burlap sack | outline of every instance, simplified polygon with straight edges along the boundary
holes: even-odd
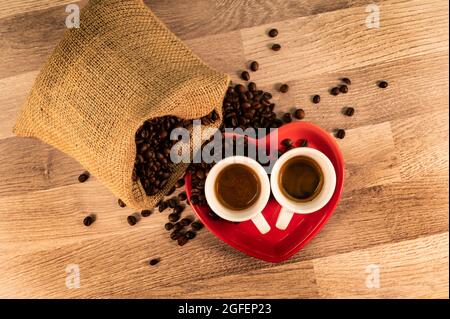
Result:
[[[186,169],[186,163],[174,166],[172,176],[165,189],[156,196],[147,197],[139,181],[134,183],[131,178],[136,154],[135,133],[145,120],[166,115],[173,115],[185,119],[201,118],[215,109],[222,116],[222,100],[229,82],[229,77],[210,68],[197,57],[172,33],[168,30],[140,0],[92,0],[82,9],[80,28],[68,30],[41,71],[18,118],[14,131],[17,135],[37,138],[59,149],[77,160],[129,206],[139,209],[153,207],[174,184]],[[221,121],[216,121],[213,127],[218,127]]]

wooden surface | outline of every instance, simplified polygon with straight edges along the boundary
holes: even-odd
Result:
[[[167,215],[157,213],[132,227],[128,226],[125,217],[133,211],[118,207],[114,196],[94,178],[83,184],[77,183],[77,176],[83,169],[78,163],[51,147],[36,140],[14,137],[11,131],[16,116],[41,66],[64,31],[65,5],[75,1],[55,0],[5,0],[0,5],[0,297],[273,297],[302,298],[331,297],[448,298],[449,283],[448,190],[449,161],[448,152],[448,85],[448,2],[444,0],[399,0],[377,1],[381,10],[381,29],[368,29],[365,24],[367,0],[263,0],[259,1],[205,0],[150,0],[146,2],[164,22],[210,65],[231,74],[234,79],[250,60],[257,59],[262,67],[252,77],[259,85],[274,92],[278,112],[300,106],[306,110],[307,119],[331,131],[338,127],[347,129],[347,137],[339,142],[345,156],[347,168],[343,198],[335,213],[319,235],[301,251],[282,264],[270,264],[246,256],[227,246],[206,230],[184,247],[178,247],[163,228]],[[332,97],[326,92],[343,76],[349,76],[353,81],[349,94]],[[80,269],[80,289],[66,288],[66,267],[76,263]],[[267,49],[273,41],[264,34],[273,25],[281,31],[277,41],[284,46],[279,53]],[[370,264],[379,266],[379,288],[367,288]],[[89,228],[82,226],[82,220],[87,213],[96,213],[98,220]],[[288,82],[292,89],[282,97],[273,89],[280,82]],[[344,106],[355,106],[356,115],[347,119],[339,113]],[[309,100],[314,93],[322,94],[322,103],[314,107]],[[387,79],[391,85],[385,91],[377,88],[376,81]],[[147,266],[148,259],[161,256],[161,262],[155,267]]]

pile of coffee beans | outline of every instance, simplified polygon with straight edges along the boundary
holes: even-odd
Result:
[[[136,133],[135,138],[137,151],[132,178],[135,182],[139,179],[147,195],[151,196],[156,194],[165,187],[172,173],[170,155],[171,148],[177,141],[170,139],[170,132],[174,129],[180,127],[187,128],[192,125],[192,120],[183,120],[173,116],[166,116],[146,121]],[[217,112],[215,110],[201,119],[202,124],[206,125],[214,122],[219,119]]]
[[[275,104],[271,102],[272,94],[258,89],[254,82],[249,82],[246,88],[242,83],[229,87],[226,93],[223,104],[223,114],[224,122],[221,128],[235,128],[239,127],[245,129],[250,127],[255,128],[276,128],[282,126],[282,121],[277,118],[277,114],[274,112]]]

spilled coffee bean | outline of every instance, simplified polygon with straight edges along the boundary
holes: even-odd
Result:
[[[350,79],[346,77],[344,77],[343,79],[342,77],[342,82],[343,82],[348,85],[351,85],[352,83]]]
[[[84,172],[83,173],[79,175],[78,180],[81,183],[85,183],[83,182],[87,181],[90,176],[90,173],[86,171]]]
[[[202,229],[204,226],[200,221],[196,221],[191,224],[191,228],[197,231]]]
[[[274,28],[270,30],[269,29],[268,35],[273,38],[277,36],[278,36],[278,30]]]
[[[298,119],[300,120],[304,119],[305,115],[305,111],[302,109],[298,109],[294,112],[294,116]]]
[[[259,69],[259,63],[257,61],[253,61],[252,63],[251,61],[250,68],[251,70],[255,72]]]
[[[271,47],[272,50],[275,51],[280,51],[281,49],[281,45],[279,44],[273,44]]]
[[[385,88],[389,87],[388,86],[388,82],[387,82],[383,80],[382,82],[381,80],[378,84],[379,87],[384,89]]]
[[[312,98],[312,100],[314,104],[318,104],[321,100],[321,99],[320,95],[314,95]]]
[[[344,93],[348,93],[348,86],[346,85],[341,85],[339,88],[339,90],[340,92],[346,94]]]
[[[336,132],[336,137],[340,139],[343,139],[345,137],[346,133],[344,129],[338,129]]]
[[[249,72],[245,71],[244,70],[241,74],[241,78],[246,81],[249,81],[250,80],[250,76]]]
[[[336,96],[338,95],[340,91],[338,87],[335,87],[331,89],[330,94]]]
[[[168,208],[168,206],[167,202],[163,201],[158,207],[159,212],[163,212],[164,210]]]
[[[94,223],[96,218],[95,217],[95,216],[91,214],[91,215],[86,216],[83,220],[83,224],[88,227],[93,223]]]
[[[288,123],[292,122],[292,117],[290,113],[285,113],[282,118],[283,118],[284,123]]]
[[[195,232],[191,231],[187,231],[185,235],[185,236],[187,239],[191,239],[195,238],[196,234]]]
[[[164,225],[164,226],[166,230],[170,230],[173,229],[174,225],[174,224],[169,222]]]
[[[154,266],[160,262],[160,258],[153,258],[155,259],[151,259],[149,262],[149,265]]]
[[[176,197],[174,197],[170,198],[167,202],[169,207],[171,208],[175,208],[177,205],[178,204],[177,199]]]
[[[141,216],[143,217],[147,217],[151,215],[152,213],[152,211],[150,210],[142,210],[141,212]]]
[[[137,221],[138,221],[136,217],[132,215],[131,215],[127,217],[127,221],[130,226],[132,226],[136,225]]]
[[[179,223],[184,226],[189,226],[187,225],[191,224],[192,220],[189,218],[184,218],[182,219],[181,219]]]
[[[183,237],[178,238],[178,244],[179,246],[183,246],[188,242],[188,238],[187,238],[183,236]]]
[[[179,231],[183,229],[184,228],[184,224],[183,226],[180,222],[176,222],[178,223],[175,223],[173,227],[174,231]]]
[[[127,206],[126,205],[121,199],[118,199],[118,205],[123,208]]]
[[[168,217],[169,221],[173,223],[178,221],[180,218],[180,214],[174,213],[170,213]]]
[[[345,115],[350,117],[354,115],[355,109],[353,107],[349,107],[345,109],[344,113]]]
[[[289,85],[287,84],[282,84],[279,89],[280,92],[283,93],[287,93],[289,90]]]
[[[185,201],[187,199],[187,195],[185,191],[184,191],[180,193],[179,192],[178,197],[179,201]]]

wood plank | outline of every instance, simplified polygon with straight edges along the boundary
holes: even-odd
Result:
[[[424,54],[448,51],[448,20],[447,15],[448,3],[440,0],[432,0],[424,2],[419,0],[406,1],[402,0],[384,1],[381,6],[382,24],[381,29],[367,29],[364,23],[367,15],[363,7],[354,7],[334,12],[282,21],[275,26],[281,31],[276,41],[284,46],[280,52],[274,52],[267,47],[273,41],[267,38],[265,31],[271,25],[263,25],[241,30],[242,34],[245,55],[247,59],[259,61],[261,68],[253,75],[256,82],[262,85],[274,85],[278,83],[291,81],[304,77],[356,68],[373,64],[405,58]],[[420,15],[421,19],[414,19],[410,17]]]
[[[374,124],[422,114],[425,108],[429,113],[438,110],[444,106],[448,106],[449,91],[448,76],[448,52],[437,52],[403,59],[396,61],[377,64],[354,69],[325,74],[310,76],[304,76],[294,81],[289,82],[291,89],[287,94],[279,94],[273,85],[261,85],[261,87],[272,92],[276,103],[276,111],[280,113],[291,111],[296,107],[302,107],[306,113],[306,120],[317,124],[330,131],[339,128],[347,129],[365,125]],[[234,82],[241,82],[238,78],[238,73],[245,68],[246,63],[240,42],[240,35],[236,32],[226,34],[196,39],[188,41],[188,45],[197,54],[213,67],[230,74]],[[4,92],[0,97],[0,103],[4,111],[0,116],[0,139],[12,136],[12,128],[15,122],[16,115],[26,98],[37,74],[38,73],[34,71],[3,79],[0,79],[0,91]],[[327,93],[328,89],[338,84],[338,79],[343,76],[349,76],[353,81],[348,94],[341,94],[337,98]],[[356,114],[350,118],[341,115],[342,109],[347,106],[352,106],[356,108]],[[391,86],[386,90],[381,90],[376,86],[376,82],[381,79],[387,79]],[[310,100],[312,95],[317,93],[322,95],[322,102],[317,105],[312,104]]]
[[[197,239],[182,247],[169,239],[166,231],[160,226],[157,232],[142,226],[148,221],[144,221],[123,233],[116,232],[110,236],[99,238],[86,237],[69,245],[61,245],[52,249],[35,249],[29,252],[3,252],[0,256],[0,282],[0,296],[19,297],[113,297],[125,296],[154,297],[184,297],[180,290],[176,288],[182,282],[191,281],[194,286],[196,281],[214,276],[222,277],[224,273],[242,272],[265,268],[268,264],[243,255],[234,251],[205,230],[200,232]],[[70,264],[78,264],[81,272],[81,288],[68,290],[65,286],[66,268]],[[161,256],[161,263],[156,267],[149,267],[148,259]],[[312,272],[306,269],[305,276]],[[95,228],[89,231],[96,232]]]
[[[372,248],[314,260],[313,265],[320,296],[327,298],[439,298],[448,298],[449,278],[448,232],[441,234],[424,237],[409,241],[378,246]],[[368,266],[373,264],[379,266],[379,275],[380,283],[379,288],[367,288],[366,283],[369,274],[366,270]]]
[[[30,12],[44,10],[55,7],[59,7],[63,8],[69,4],[77,4],[81,1],[63,0],[19,0],[21,1],[13,0],[3,0],[0,4],[0,19],[3,18],[22,14],[26,12]]]
[[[245,26],[249,27],[264,23],[300,16],[336,10],[353,5],[370,3],[370,0],[357,0],[350,3],[346,0],[340,0],[327,4],[320,0],[309,1],[283,0],[268,0],[253,2],[244,2],[229,0],[216,0],[212,2],[208,0],[194,0],[170,6],[165,0],[146,2],[159,18],[176,34],[184,40],[234,31]],[[56,2],[48,2],[41,0],[35,10],[31,11],[27,10],[19,11],[28,4],[16,5],[5,11],[3,18],[0,16],[0,57],[2,64],[0,71],[0,79],[16,75],[19,73],[35,71],[39,69],[63,34],[65,30],[65,19],[67,15],[64,1]],[[88,1],[74,1],[82,8]],[[242,17],[250,12],[254,12],[250,19]]]
[[[433,113],[429,112],[428,108],[424,108],[422,114],[405,120],[397,120],[392,122],[393,135],[397,151],[402,159],[400,171],[402,180],[407,181],[419,177],[431,179],[440,178],[444,175],[448,176],[449,170],[449,111],[448,106],[441,111]]]
[[[173,6],[168,6],[166,1],[162,1],[145,0],[145,2],[155,13],[162,21],[166,23],[173,32],[183,39],[189,39],[214,34],[219,34],[263,24],[272,24],[297,17],[319,15],[327,12],[331,12],[351,7],[367,5],[373,3],[369,0],[336,0],[332,1],[310,0],[269,0],[247,1],[221,0],[195,0],[180,2]]]

